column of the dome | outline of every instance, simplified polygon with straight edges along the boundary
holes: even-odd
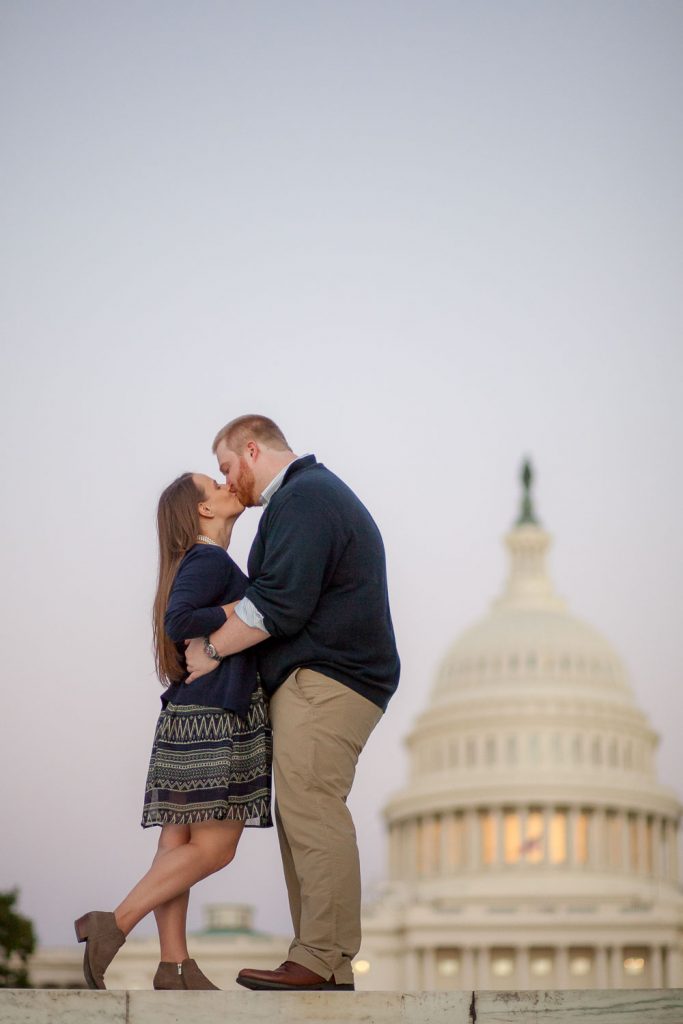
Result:
[[[667,967],[668,967],[666,982],[666,986],[672,988],[683,986],[683,950],[679,947],[668,947]]]
[[[608,961],[607,948],[603,945],[598,945],[595,949],[595,968],[596,984],[598,988],[607,988],[609,984]]]
[[[542,863],[548,865],[550,860],[550,843],[549,841],[553,810],[551,806],[547,805],[542,808],[543,820],[542,843],[541,847],[542,851]]]
[[[480,839],[479,834],[479,823],[477,809],[468,809],[465,813],[466,826],[467,858],[467,867],[471,870],[479,870],[481,866]]]
[[[630,834],[628,814],[624,811],[617,812],[621,823],[621,868],[622,872],[626,873],[630,871]]]
[[[579,810],[575,807],[569,807],[567,811],[566,844],[566,864],[568,868],[573,869],[580,866],[578,862],[576,846],[577,838]]]
[[[434,949],[430,947],[424,947],[422,954],[422,987],[426,990],[435,990],[437,986],[436,957],[436,953]]]
[[[556,985],[557,989],[570,988],[569,962],[569,952],[567,947],[562,945],[557,947],[556,952]]]
[[[406,872],[405,877],[411,880],[417,878],[417,868],[418,862],[417,849],[419,836],[417,819],[413,818],[404,824],[405,832]]]
[[[415,991],[421,989],[420,955],[416,949],[410,948],[405,951],[404,956],[404,967],[405,991]]]
[[[515,953],[516,969],[517,979],[516,977],[517,988],[521,990],[525,990],[530,988],[530,951],[527,945],[517,947]]]
[[[408,866],[409,856],[407,846],[407,826],[405,821],[400,821],[397,825],[397,838],[399,849],[399,879],[406,879],[408,876]]]
[[[668,818],[663,816],[661,822],[661,853],[662,871],[661,876],[663,880],[670,881],[672,874],[671,858],[670,827]]]
[[[678,855],[678,830],[679,824],[676,819],[672,819],[670,829],[671,855],[670,854],[671,872],[671,880],[677,883],[679,878]]]
[[[637,817],[637,821],[638,863],[639,873],[645,875],[649,874],[649,860],[647,852],[647,819],[645,813],[639,813]]]
[[[604,847],[605,815],[603,808],[593,808],[590,819],[589,828],[589,865],[592,870],[599,870],[602,866],[602,852]]]
[[[608,979],[610,988],[620,988],[623,986],[622,973],[622,965],[623,957],[621,947],[615,945],[610,948]]]
[[[474,990],[477,986],[477,980],[475,974],[475,961],[474,950],[470,947],[466,947],[462,949],[461,965],[462,963],[461,974],[461,988],[466,989]]]
[[[452,838],[452,822],[454,815],[454,811],[449,811],[441,815],[440,849],[439,856],[439,872],[440,876],[445,877],[451,873],[450,856],[449,844]]]
[[[520,846],[523,846],[526,840],[528,809],[526,806],[521,806],[518,811],[519,817],[519,824]],[[519,862],[523,862],[524,858],[522,853],[520,853]]]
[[[397,844],[396,840],[397,828],[395,825],[390,825],[388,831],[388,851],[389,877],[392,882],[398,878],[397,855]]]
[[[663,975],[662,952],[661,948],[656,945],[649,950],[649,954],[651,965],[651,987],[656,989],[663,988]]]
[[[504,865],[505,861],[504,854],[504,829],[503,812],[501,808],[497,807],[491,811],[493,816],[495,848],[494,855],[494,865],[499,868]]]

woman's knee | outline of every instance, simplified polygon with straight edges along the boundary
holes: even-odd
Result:
[[[227,866],[234,858],[243,826],[232,822],[215,822],[213,823],[202,823],[205,827],[197,827],[192,829],[192,842],[197,845],[206,861],[211,873]]]
[[[189,825],[164,825],[161,830],[158,843],[157,853],[165,853],[184,845],[190,841],[191,835],[191,831]]]

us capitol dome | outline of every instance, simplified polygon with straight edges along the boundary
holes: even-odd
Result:
[[[674,793],[657,781],[655,764],[657,736],[636,701],[619,657],[599,632],[572,614],[556,593],[545,564],[551,538],[538,521],[533,507],[531,466],[527,463],[522,471],[523,493],[519,518],[505,538],[509,559],[508,581],[487,615],[457,639],[447,652],[436,675],[428,705],[408,737],[409,782],[385,807],[389,847],[389,879],[376,903],[364,909],[364,944],[356,967],[363,986],[379,989],[572,988],[674,987],[683,984],[683,894],[678,880],[677,837],[681,807]]]

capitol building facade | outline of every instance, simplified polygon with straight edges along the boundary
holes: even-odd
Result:
[[[366,909],[360,966],[378,989],[481,989],[673,987],[683,985],[683,898],[678,873],[677,840],[681,807],[674,793],[656,781],[655,755],[658,739],[636,702],[617,654],[599,633],[570,613],[555,591],[545,564],[551,539],[536,519],[531,498],[531,468],[523,471],[524,493],[519,520],[505,538],[510,563],[507,583],[488,615],[457,639],[440,665],[428,705],[409,736],[410,781],[385,807],[389,847],[389,879],[377,904]]]
[[[531,469],[526,466],[520,518],[505,539],[510,561],[507,584],[487,615],[452,644],[436,676],[429,704],[407,739],[410,762],[409,782],[385,807],[389,854],[388,878],[375,902],[364,907],[364,943],[355,964],[356,988],[394,990],[620,988],[683,987],[683,897],[678,874],[677,840],[681,808],[675,794],[657,781],[655,762],[657,737],[636,702],[617,654],[599,633],[569,612],[554,590],[545,562],[551,539],[536,519],[531,498]],[[286,956],[288,937],[265,936],[251,930],[249,907],[208,907],[207,929],[191,939],[190,952],[221,988],[232,988],[237,970],[245,965],[272,968]],[[115,960],[106,979],[111,987],[150,987],[158,956],[157,941],[130,939]],[[82,984],[79,949],[39,951],[31,967],[34,984]]]

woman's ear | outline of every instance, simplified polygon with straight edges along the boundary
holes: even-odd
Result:
[[[214,514],[209,504],[205,502],[200,502],[197,507],[200,518],[205,518],[210,519],[214,518]]]

